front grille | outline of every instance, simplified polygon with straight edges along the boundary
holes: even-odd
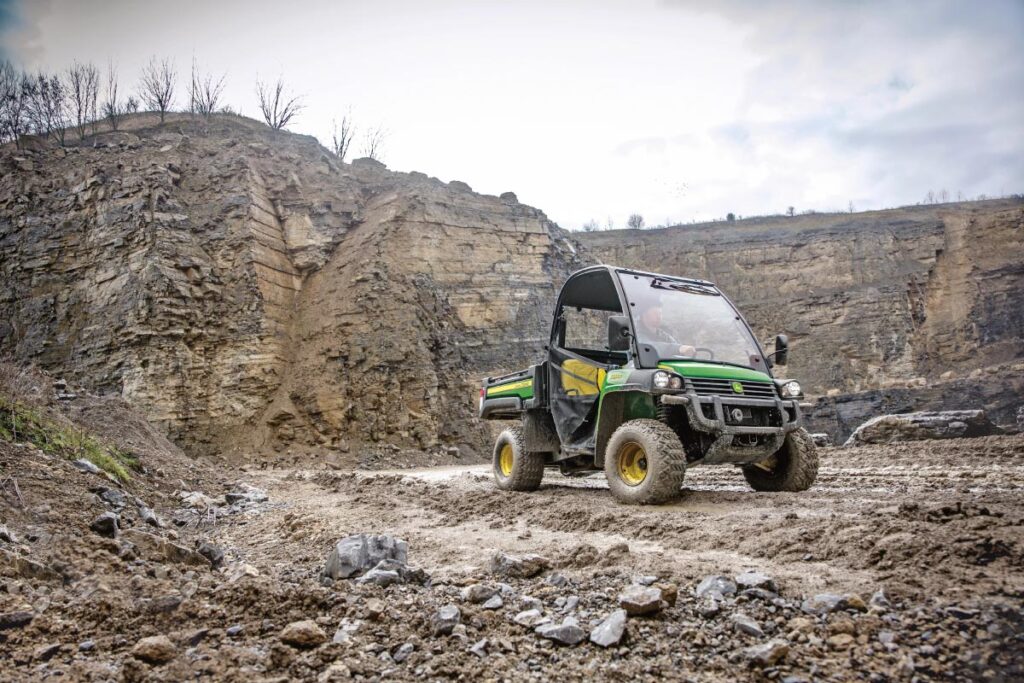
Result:
[[[771,382],[749,381],[738,381],[744,392],[736,392],[732,386],[737,382],[733,380],[702,378],[687,378],[686,382],[699,395],[714,395],[734,397],[765,398],[776,398],[774,386]]]

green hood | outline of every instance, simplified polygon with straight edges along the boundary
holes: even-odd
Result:
[[[659,363],[659,367],[675,372],[686,377],[772,382],[772,378],[765,373],[751,369],[728,365],[721,365],[696,361],[663,361]]]

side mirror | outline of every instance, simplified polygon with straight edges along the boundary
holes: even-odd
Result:
[[[788,356],[788,337],[784,334],[780,334],[776,336],[775,343],[775,349],[773,354],[776,365],[786,365]]]
[[[608,347],[609,351],[628,351],[630,334],[628,317],[624,315],[615,315],[608,318]]]

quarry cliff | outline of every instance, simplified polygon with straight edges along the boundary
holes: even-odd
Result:
[[[66,150],[44,145],[0,152],[0,352],[99,390],[122,395],[188,452],[238,454],[322,453],[351,462],[391,451],[480,454],[489,450],[489,433],[475,419],[475,388],[480,377],[536,362],[541,356],[558,287],[570,272],[590,263],[605,262],[713,279],[739,304],[764,342],[785,331],[792,341],[790,376],[799,377],[817,402],[815,424],[839,435],[855,427],[860,415],[891,409],[943,407],[964,397],[1007,419],[1024,387],[1024,202],[1007,200],[850,214],[785,217],[644,231],[567,233],[510,193],[494,196],[475,193],[465,183],[391,171],[369,159],[343,164],[310,137],[272,132],[256,122],[228,115],[205,121],[175,115],[162,127],[139,115],[119,132],[102,133]]]

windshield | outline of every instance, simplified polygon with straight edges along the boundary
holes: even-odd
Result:
[[[643,366],[653,366],[659,360],[696,360],[733,364],[764,371],[765,365],[759,347],[743,321],[723,295],[715,287],[623,272],[618,273],[628,302]]]

